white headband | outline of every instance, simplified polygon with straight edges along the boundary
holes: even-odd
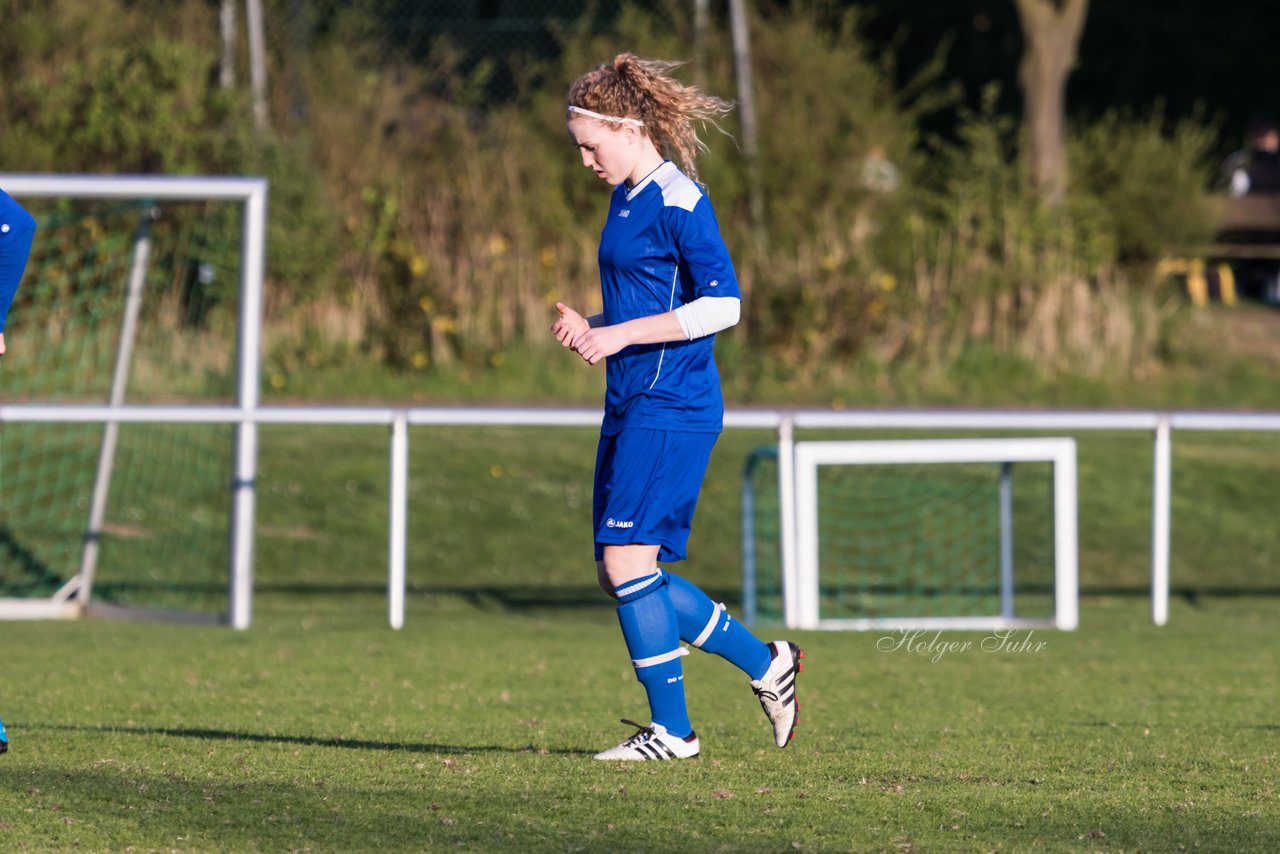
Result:
[[[637,119],[626,117],[620,117],[605,115],[583,108],[572,105],[567,106],[568,112],[577,114],[607,122],[618,124],[630,124],[640,127],[644,127],[644,123]]]

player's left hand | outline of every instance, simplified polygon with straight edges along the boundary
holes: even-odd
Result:
[[[0,333],[0,356],[3,356],[5,354],[6,350],[5,342],[3,333]]]
[[[589,329],[577,338],[574,348],[588,364],[594,365],[603,359],[620,351],[628,345],[625,334],[615,327],[605,326]]]

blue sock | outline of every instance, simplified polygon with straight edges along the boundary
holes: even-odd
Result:
[[[733,620],[723,607],[716,604],[699,588],[676,574],[666,571],[671,600],[676,611],[681,639],[704,651],[718,655],[735,665],[753,680],[761,679],[770,665],[772,657],[768,645],[758,639],[741,623]]]
[[[680,645],[677,617],[665,579],[659,571],[655,574],[629,583],[614,590],[619,602],[617,610],[620,626],[638,679],[646,690],[653,722],[660,724],[676,737],[687,737],[692,731],[686,707],[681,658],[686,652]]]

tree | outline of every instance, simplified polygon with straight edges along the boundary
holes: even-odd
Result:
[[[1088,0],[1016,0],[1025,46],[1019,73],[1024,95],[1024,125],[1027,131],[1032,179],[1047,204],[1054,207],[1063,201],[1067,185],[1067,171],[1065,137],[1065,102],[1066,82],[1077,57],[1077,50],[1088,7]]]

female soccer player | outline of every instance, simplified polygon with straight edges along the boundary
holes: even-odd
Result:
[[[702,148],[696,125],[724,115],[733,106],[667,75],[676,65],[622,54],[578,79],[568,92],[567,129],[584,165],[614,189],[598,252],[604,311],[588,318],[562,303],[552,333],[591,366],[605,359],[607,388],[594,483],[593,522],[598,581],[617,602],[622,635],[649,702],[651,721],[631,737],[594,757],[603,760],[661,760],[696,757],[700,748],[685,706],[680,640],[721,656],[744,671],[772,724],[777,747],[786,747],[797,723],[796,676],[801,670],[801,649],[791,642],[763,643],[689,581],[657,565],[683,560],[702,480],[723,420],[723,401],[713,353],[714,334],[737,323],[741,302],[737,279],[710,203],[696,182],[695,157]],[[663,157],[673,153],[683,169]]]
[[[6,352],[4,333],[6,318],[20,279],[25,268],[32,243],[36,224],[33,218],[15,201],[0,189],[0,357]]]

